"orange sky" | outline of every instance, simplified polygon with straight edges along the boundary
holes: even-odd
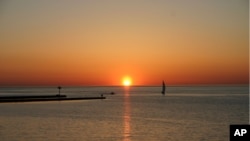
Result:
[[[194,1],[137,1],[72,1],[27,1],[23,2],[16,0],[10,2],[6,1],[1,3],[0,28],[1,32],[0,37],[0,86],[31,85],[121,85],[124,76],[130,76],[134,85],[161,85],[161,81],[165,80],[167,84],[175,85],[192,84],[249,84],[249,78],[249,27],[249,12],[248,1],[230,1],[226,0]]]

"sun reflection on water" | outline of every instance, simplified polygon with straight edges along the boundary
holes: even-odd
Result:
[[[123,114],[124,112],[123,116],[124,128],[123,134],[124,138],[123,141],[130,141],[131,139],[130,140],[131,134],[131,125],[130,127],[131,117],[130,102],[130,98],[129,91],[127,90],[125,90],[124,101],[124,110]]]

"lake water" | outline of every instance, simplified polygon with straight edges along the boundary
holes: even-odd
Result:
[[[246,86],[237,87],[167,87],[167,92],[165,96],[161,96],[161,87],[132,87],[128,88],[120,87],[64,87],[60,92],[70,97],[81,96],[100,96],[103,92],[107,99],[103,100],[64,101],[48,102],[9,103],[0,103],[0,141],[229,141],[229,124],[249,124],[249,88]],[[0,95],[25,95],[58,94],[57,88],[47,87],[26,87],[12,88],[0,88]],[[107,94],[113,91],[115,95]]]

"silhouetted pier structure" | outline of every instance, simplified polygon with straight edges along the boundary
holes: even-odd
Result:
[[[101,99],[105,99],[107,98],[102,95],[99,97],[68,97],[65,95],[61,95],[60,90],[63,88],[60,86],[58,86],[59,94],[53,95],[24,95],[18,96],[20,95],[4,96],[0,96],[0,103],[17,102],[31,102],[48,101],[62,101],[79,100],[88,100]]]
[[[38,96],[1,96],[0,99],[0,103],[17,102],[31,102],[48,101],[62,101],[83,100],[88,100],[101,99],[105,99],[107,98],[103,96],[99,97],[68,97],[65,95],[40,95]]]

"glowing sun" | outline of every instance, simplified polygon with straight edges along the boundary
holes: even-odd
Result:
[[[124,77],[122,82],[123,84],[123,86],[131,86],[132,85],[132,81],[130,77]]]

